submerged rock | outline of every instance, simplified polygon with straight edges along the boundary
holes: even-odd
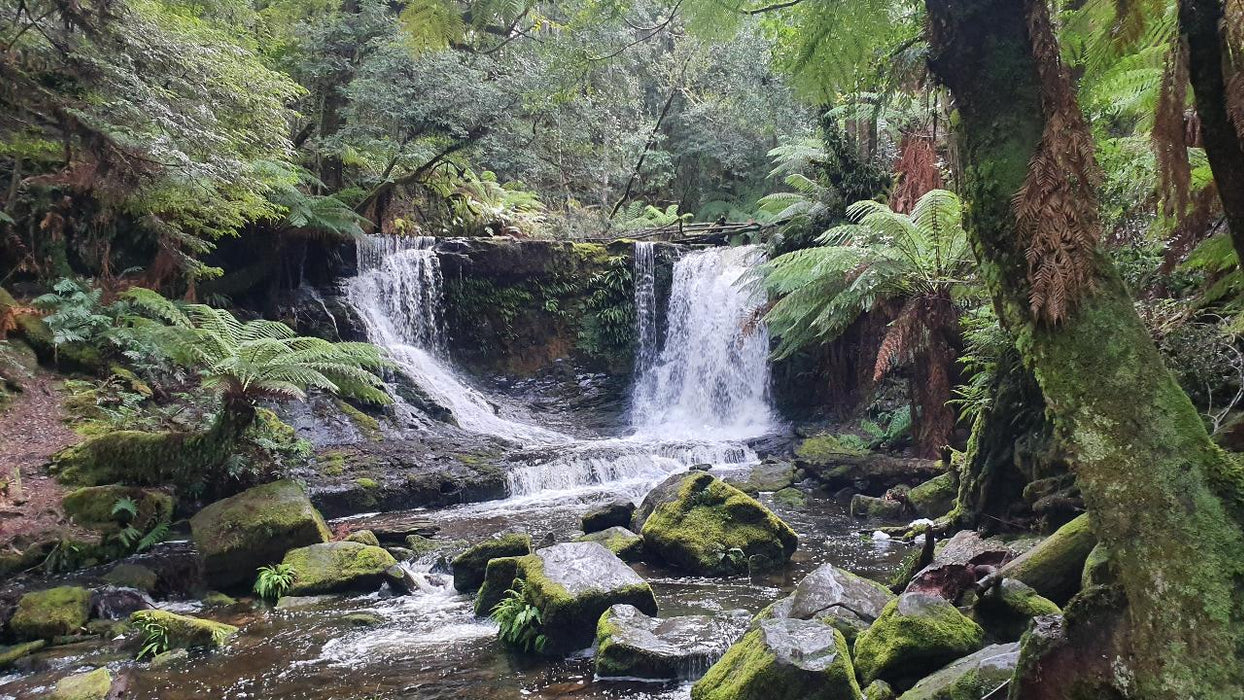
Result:
[[[581,519],[581,529],[587,534],[603,531],[616,526],[623,527],[629,527],[636,508],[634,503],[624,500],[618,500],[587,512]]]
[[[1013,674],[1019,655],[1019,643],[992,645],[951,663],[946,667],[923,679],[910,690],[900,696],[899,700],[953,700],[982,698],[1007,683]]]
[[[50,696],[51,700],[106,700],[111,690],[113,679],[111,672],[106,668],[98,668],[91,672],[76,674],[60,679],[56,684]]]
[[[850,643],[880,616],[885,608],[896,596],[881,584],[837,568],[830,564],[825,564],[808,574],[797,586],[792,595],[772,607],[772,616],[809,620],[815,619],[837,627]]]
[[[476,590],[483,584],[488,563],[492,559],[527,555],[532,552],[530,535],[519,533],[508,533],[491,538],[470,547],[453,559],[451,564],[455,589],[461,592],[471,592]]]
[[[685,680],[697,680],[720,656],[743,628],[737,620],[699,615],[659,618],[646,615],[632,605],[613,605],[600,619],[597,628],[595,667],[597,677]]]
[[[331,536],[320,514],[316,511],[302,487],[290,480],[281,480],[253,488],[209,505],[191,518],[190,522],[194,543],[203,562],[204,573],[209,584],[222,587],[244,584],[249,585],[259,567],[279,562],[290,549],[328,541]]]
[[[788,560],[798,545],[798,537],[788,525],[757,501],[734,487],[706,473],[678,474],[648,495],[639,511],[650,511],[641,531],[646,551],[674,566],[699,575],[734,575],[747,572],[749,558],[759,556],[779,567]]]
[[[63,586],[50,589],[26,593],[20,598],[16,610],[9,622],[10,631],[18,638],[26,640],[45,639],[75,634],[84,626],[89,618],[91,594],[86,588],[72,586]]]
[[[922,677],[946,664],[981,648],[984,640],[984,630],[943,598],[925,593],[905,593],[887,606],[875,622],[857,637],[854,647],[856,667],[863,682],[868,683],[878,679],[885,680],[898,688],[909,687]]]
[[[577,537],[576,541],[585,542],[598,542],[606,547],[625,561],[633,561],[639,559],[643,553],[643,541],[640,536],[621,526],[614,526],[604,530]]]
[[[387,572],[397,561],[384,549],[355,542],[331,542],[312,545],[288,551],[282,563],[291,567],[295,574],[294,582],[288,591],[290,595],[300,596],[347,591],[374,591],[389,578]]]
[[[131,614],[130,621],[141,629],[145,626],[155,625],[163,629],[169,648],[199,648],[216,649],[224,647],[238,630],[235,626],[189,616],[181,615],[162,610],[145,610]]]
[[[735,643],[692,689],[692,700],[858,700],[862,697],[845,639],[840,631],[824,623],[785,618],[765,620]]]
[[[1041,595],[1061,605],[1066,603],[1080,588],[1085,562],[1097,543],[1088,514],[1083,514],[1065,525],[1031,549],[1003,566],[1000,572],[1002,576],[1019,580],[1036,590]]]
[[[486,580],[477,597],[476,614],[487,614],[517,579],[523,579],[529,600],[540,610],[545,635],[548,640],[547,653],[563,653],[587,647],[593,642],[597,623],[603,613],[615,604],[628,604],[649,615],[656,615],[657,608],[651,587],[627,565],[601,544],[593,542],[573,542],[543,548],[530,555],[494,559],[489,562]]]
[[[954,472],[947,472],[922,483],[912,488],[907,495],[909,503],[918,516],[925,518],[937,518],[949,513],[954,505],[959,487]]]

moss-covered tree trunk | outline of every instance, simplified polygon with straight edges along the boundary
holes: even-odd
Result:
[[[1238,697],[1244,682],[1244,547],[1240,471],[1210,440],[1194,407],[1165,368],[1113,266],[1098,253],[1091,261],[1092,287],[1081,295],[1068,316],[1056,327],[1034,319],[1029,296],[1027,245],[1020,233],[1014,205],[1042,139],[1048,113],[1042,99],[1042,76],[1028,22],[1033,7],[1023,0],[926,0],[931,37],[931,65],[938,78],[951,89],[960,116],[955,132],[965,163],[965,198],[969,203],[968,228],[998,315],[1016,338],[1019,351],[1039,382],[1060,440],[1066,445],[1101,541],[1113,552],[1129,604],[1130,658],[1118,659],[1118,679],[1139,697]],[[1037,226],[1046,225],[1059,213],[1042,213]]]

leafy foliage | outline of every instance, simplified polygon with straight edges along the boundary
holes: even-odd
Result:
[[[135,658],[139,660],[146,658],[151,658],[170,650],[169,631],[165,625],[157,619],[150,617],[141,617],[135,623],[142,635],[142,645]]]
[[[274,565],[260,567],[257,572],[257,577],[253,587],[254,592],[260,597],[266,600],[273,601],[278,599],[290,589],[296,578],[296,573],[291,565],[279,563]]]
[[[532,603],[525,581],[516,578],[512,588],[507,590],[502,601],[495,606],[489,616],[500,625],[498,637],[506,644],[526,653],[543,653],[549,642],[543,632],[543,623],[539,609]]]

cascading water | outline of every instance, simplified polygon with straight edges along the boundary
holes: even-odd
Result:
[[[345,283],[345,294],[364,324],[369,339],[386,350],[398,369],[418,384],[433,400],[449,409],[460,427],[469,431],[499,436],[526,444],[542,444],[568,441],[568,437],[556,432],[500,416],[485,395],[469,386],[456,375],[444,359],[444,331],[440,315],[443,297],[441,272],[432,237],[368,236],[357,243],[359,273]],[[421,422],[413,409],[403,411]]]
[[[651,242],[636,242],[634,250],[633,276],[634,284],[634,298],[636,321],[636,352],[634,370],[635,376],[643,376],[656,361],[660,346],[657,324],[655,281],[655,244]]]
[[[664,346],[653,365],[638,378],[633,403],[633,419],[638,435],[657,437],[719,437],[729,439],[754,436],[772,431],[774,420],[768,399],[769,371],[767,359],[769,342],[765,326],[752,322],[759,304],[752,293],[738,284],[744,273],[763,260],[763,253],[756,245],[731,248],[714,248],[687,254],[675,264],[668,314],[668,327]]]

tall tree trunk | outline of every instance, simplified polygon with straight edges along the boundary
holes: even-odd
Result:
[[[1238,259],[1244,263],[1244,143],[1230,118],[1227,107],[1228,95],[1226,78],[1224,74],[1224,61],[1229,52],[1223,27],[1224,9],[1222,0],[1179,0],[1179,26],[1181,38],[1188,44],[1189,76],[1195,99],[1196,111],[1201,123],[1202,139]]]
[[[1050,68],[1049,41],[1045,5],[1021,0],[926,0],[931,38],[931,68],[953,93],[960,116],[955,132],[965,163],[965,198],[970,204],[967,222],[981,270],[1000,318],[1017,339],[1017,347],[1038,381],[1059,438],[1066,445],[1099,538],[1112,552],[1129,605],[1130,657],[1118,659],[1117,677],[1131,685],[1135,697],[1237,698],[1244,681],[1244,475],[1209,438],[1197,412],[1164,365],[1112,264],[1098,252],[1090,252],[1091,283],[1058,326],[1037,319],[1031,305],[1027,249],[1014,206],[1053,111],[1043,100],[1043,69]],[[1057,223],[1060,212],[1037,212],[1037,227]],[[1053,186],[1084,186],[1057,172]],[[1029,12],[1041,13],[1029,34]],[[1067,125],[1066,112],[1051,124]]]

